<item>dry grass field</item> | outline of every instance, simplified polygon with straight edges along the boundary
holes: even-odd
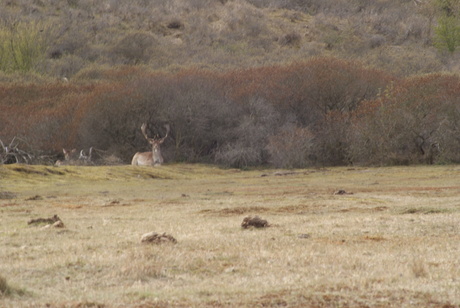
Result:
[[[291,170],[226,170],[211,166],[178,164],[152,168],[121,166],[114,167],[44,166],[10,165],[0,167],[0,277],[0,307],[325,307],[459,307],[460,300],[460,166],[430,166],[378,168],[338,168]],[[140,242],[141,236],[150,231],[171,234],[178,243],[146,244]],[[241,221],[248,215],[257,215],[271,223],[268,228],[241,229]],[[53,217],[60,216],[66,227],[57,228],[27,223],[32,219]],[[340,189],[347,193],[336,194]]]

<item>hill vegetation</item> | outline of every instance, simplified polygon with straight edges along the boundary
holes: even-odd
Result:
[[[129,1],[109,0],[100,1],[88,0],[35,0],[31,6],[30,1],[8,0],[0,4],[2,21],[1,36],[11,39],[3,42],[1,70],[30,70],[49,76],[73,78],[84,70],[117,65],[146,65],[152,69],[175,70],[191,66],[220,70],[288,63],[307,59],[314,56],[331,56],[349,59],[358,59],[367,65],[378,67],[402,76],[439,71],[458,71],[458,56],[439,52],[433,45],[437,42],[439,47],[445,43],[454,50],[459,41],[447,32],[455,29],[455,20],[446,20],[444,11],[448,10],[450,18],[458,9],[458,0],[384,0],[378,1],[356,0],[289,0],[285,1],[235,0],[150,1],[140,0]],[[11,43],[16,51],[13,62],[4,55],[12,48],[4,48]],[[26,55],[34,62],[19,58],[19,54]]]
[[[149,1],[35,0],[31,6],[30,1],[10,0],[1,2],[0,50],[0,138],[3,142],[0,162],[9,162],[7,144],[16,139],[34,162],[52,161],[63,148],[97,148],[103,156],[114,155],[127,163],[134,152],[147,147],[139,130],[141,122],[149,122],[152,134],[164,134],[163,124],[171,124],[171,135],[163,145],[166,161],[210,162],[239,167],[271,164],[278,167],[302,167],[315,165],[445,163],[460,162],[459,120],[458,100],[460,88],[457,47],[459,43],[458,0],[410,1],[397,0],[379,1],[294,1],[217,1],[205,0],[157,2]]]

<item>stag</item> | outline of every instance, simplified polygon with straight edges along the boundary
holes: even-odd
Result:
[[[152,152],[137,152],[134,156],[132,160],[132,165],[146,165],[157,166],[161,165],[164,161],[161,152],[160,146],[164,141],[167,137],[170,131],[170,126],[165,124],[166,132],[164,137],[159,139],[149,138],[146,132],[146,127],[148,126],[144,122],[141,127],[141,131],[146,140],[151,144],[152,148]]]

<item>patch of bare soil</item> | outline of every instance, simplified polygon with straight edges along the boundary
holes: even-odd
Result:
[[[0,191],[0,199],[6,200],[11,199],[17,198],[16,197],[17,195],[15,193],[7,191]]]
[[[376,307],[431,307],[454,308],[459,307],[448,302],[444,302],[431,298],[429,294],[418,292],[403,291],[399,292],[379,292],[371,294],[360,294],[358,290],[348,288],[345,293],[342,286],[337,292],[325,294],[321,292],[305,292],[283,291],[275,292],[266,294],[254,300],[251,305],[255,307],[313,307],[317,308],[328,307],[348,307],[353,308]]]
[[[210,214],[226,216],[233,215],[240,215],[244,214],[258,212],[256,213],[267,212],[271,209],[264,207],[255,206],[251,206],[249,207],[241,207],[229,208],[219,209],[213,210],[215,209],[208,209],[202,210],[198,213],[206,214]]]
[[[338,210],[338,212],[346,213],[348,212],[367,213],[379,212],[384,211],[390,209],[386,206],[377,206],[379,207],[365,208],[354,207],[342,209]]]

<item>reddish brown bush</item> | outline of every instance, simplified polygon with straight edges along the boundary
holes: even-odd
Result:
[[[95,148],[109,155],[114,154],[127,163],[135,152],[149,149],[140,131],[140,123],[149,123],[149,135],[164,135],[164,123],[171,126],[170,136],[165,142],[163,152],[166,161],[217,162],[224,165],[242,167],[259,165],[268,163],[280,167],[302,167],[315,164],[336,165],[351,163],[387,164],[454,162],[460,161],[460,140],[459,77],[445,75],[430,75],[399,80],[385,86],[391,78],[383,73],[365,68],[354,63],[321,58],[285,67],[277,66],[230,72],[223,74],[198,69],[184,70],[174,74],[151,72],[142,68],[124,67],[112,70],[101,70],[100,75],[108,81],[91,84],[56,83],[0,84],[0,137],[7,144],[16,136],[25,141],[29,148],[39,153],[60,153],[63,148]]]
[[[458,119],[457,107],[459,102],[460,86],[460,78],[453,76],[435,74],[419,77],[410,78],[388,88],[381,94],[377,100],[366,103],[356,112],[353,126],[350,132],[351,143],[350,152],[353,162],[362,162],[374,164],[434,163],[440,161],[456,161],[460,158],[458,154],[453,154],[458,144],[452,134],[456,129],[454,128]]]

